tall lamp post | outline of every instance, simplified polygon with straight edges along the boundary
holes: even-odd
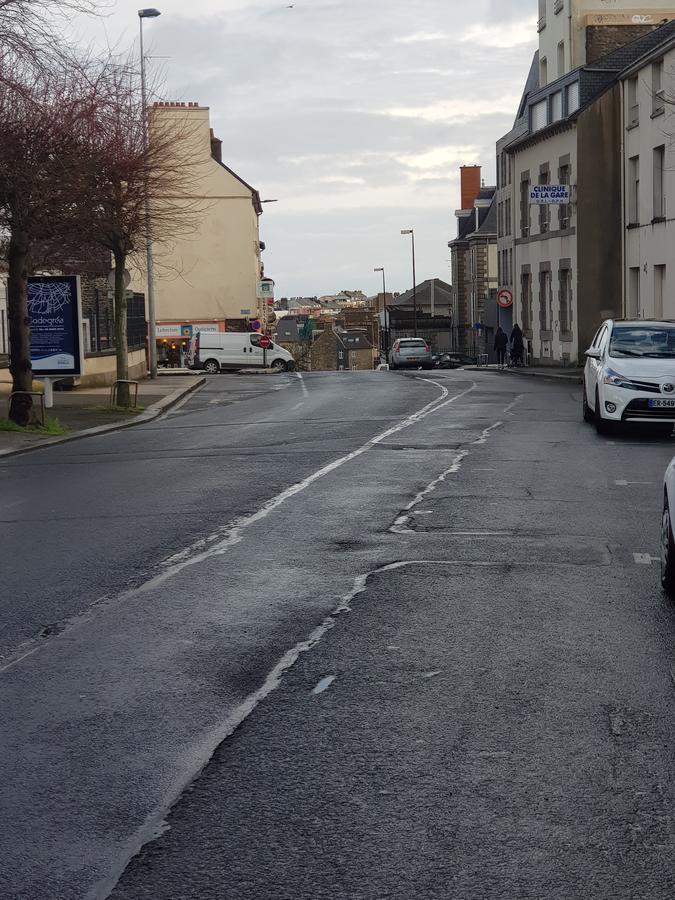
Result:
[[[154,272],[150,207],[150,201],[146,190],[145,204],[146,222],[146,255],[148,302],[148,333],[150,377],[154,379],[157,375],[156,317],[155,312],[154,281]],[[149,145],[145,59],[143,39],[143,20],[147,18],[155,18],[161,15],[160,11],[154,8],[138,9],[140,28],[141,87],[144,147],[147,154]]]
[[[415,259],[415,249],[414,230],[412,229],[401,230],[402,235],[411,235],[412,253],[412,266],[413,288],[413,333],[416,338],[417,335],[417,315],[416,292],[416,282]]]
[[[390,341],[389,338],[389,334],[388,311],[386,303],[386,284],[385,267],[374,268],[374,272],[382,272],[383,298],[383,322],[385,334],[385,349],[384,347],[385,356],[388,360],[389,346]]]

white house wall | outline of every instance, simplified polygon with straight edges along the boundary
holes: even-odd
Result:
[[[652,71],[651,62],[638,72],[635,98],[624,81],[622,99],[624,110],[624,206],[625,236],[624,315],[645,318],[663,317],[675,320],[675,105],[665,102],[663,114],[653,116]],[[665,147],[664,185],[665,203],[665,221],[654,222],[654,148]],[[666,97],[675,98],[675,50],[670,50],[664,59],[663,82]],[[635,191],[633,161],[639,159],[638,222],[630,221],[636,217],[630,196]],[[637,100],[639,125],[631,127],[635,116],[633,99]],[[658,309],[658,296],[662,296],[662,310]],[[654,267],[665,267],[657,272]]]

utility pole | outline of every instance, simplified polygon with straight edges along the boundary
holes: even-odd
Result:
[[[155,311],[154,282],[154,268],[150,206],[150,200],[146,183],[145,209],[146,225],[146,258],[148,302],[148,335],[150,376],[153,380],[157,376],[156,316]],[[145,60],[143,38],[143,19],[148,18],[155,18],[161,15],[159,10],[152,8],[138,10],[140,29],[141,85],[144,147],[147,155],[149,144]]]

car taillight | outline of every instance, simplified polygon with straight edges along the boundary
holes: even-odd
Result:
[[[400,342],[398,341],[396,341],[393,346],[393,350],[395,351],[399,351],[400,347]]]
[[[425,343],[425,352],[429,352],[430,350],[430,349],[429,345]]]

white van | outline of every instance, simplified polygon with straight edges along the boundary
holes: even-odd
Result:
[[[277,344],[271,342],[265,352],[260,345],[261,337],[260,333],[216,332],[197,331],[191,339],[187,362],[190,369],[202,370],[209,374],[215,374],[222,370],[237,370],[245,368],[262,368],[266,367],[281,371],[293,370],[295,364],[292,355]]]

